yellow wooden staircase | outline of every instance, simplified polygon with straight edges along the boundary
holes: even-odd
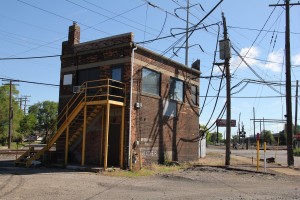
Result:
[[[53,130],[53,134],[50,132],[50,138],[45,146],[38,151],[31,147],[15,161],[15,166],[23,166],[30,167],[34,161],[40,159],[57,141],[59,137],[65,138],[65,164],[67,164],[68,156],[68,147],[71,145],[82,135],[84,139],[83,142],[83,148],[85,148],[85,136],[87,127],[99,113],[102,108],[107,108],[107,113],[106,120],[109,124],[109,111],[110,105],[122,106],[122,115],[124,115],[125,99],[125,84],[111,79],[103,79],[101,80],[89,81],[84,83],[77,92],[60,112],[55,123],[52,126],[50,130]],[[106,156],[104,165],[106,168],[107,162],[107,146],[106,144],[105,151]],[[83,157],[81,164],[84,165],[84,152]],[[123,129],[121,132],[121,137],[123,140]],[[106,137],[108,137],[108,130],[106,130]],[[121,158],[120,165],[123,161]]]

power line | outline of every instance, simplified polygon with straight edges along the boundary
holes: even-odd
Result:
[[[272,15],[275,10],[275,6],[274,8],[267,19],[263,26],[259,32],[255,39],[252,43],[250,47],[246,53],[245,57],[246,55],[247,57],[247,55],[250,51],[258,39],[260,35],[262,32],[262,31],[265,27]],[[237,70],[243,61],[240,62],[240,63],[233,73],[234,74]],[[254,75],[255,74],[257,73],[253,71]],[[280,0],[278,0],[277,4],[278,3],[279,3]]]
[[[63,16],[47,10],[31,4],[23,1],[21,0],[16,0],[18,1],[29,6],[37,9],[47,13],[55,16],[66,20],[69,21],[74,22],[74,20]],[[88,25],[82,24],[84,23],[76,22],[79,24],[92,29],[108,35],[113,35],[109,33],[98,29]]]
[[[251,67],[239,53],[233,46],[230,47],[238,54],[242,61],[241,60],[241,64],[243,61],[247,66],[255,75],[257,77],[262,81],[264,82],[265,80]],[[269,87],[276,92],[280,94],[281,94],[281,92],[277,90],[273,87],[269,85],[267,86]]]
[[[41,56],[25,57],[12,57],[4,58],[0,58],[0,60],[19,60],[34,59],[39,59],[48,58],[59,57],[62,55],[48,55],[46,56]]]
[[[186,31],[178,33],[174,34],[171,34],[166,36],[160,37],[153,39],[145,41],[140,42],[136,42],[136,44],[142,44],[149,43],[160,40],[168,38],[173,37],[180,35],[182,35],[186,33]],[[218,22],[216,23],[215,23],[201,27],[193,29],[194,30],[188,30],[189,34],[191,32],[193,32],[197,30],[205,29],[211,26],[217,25],[220,23]]]
[[[53,86],[58,87],[59,85],[47,83],[36,82],[30,81],[20,80],[14,79],[2,78],[0,77],[1,80],[6,81],[20,82],[33,84],[40,85],[49,86]]]

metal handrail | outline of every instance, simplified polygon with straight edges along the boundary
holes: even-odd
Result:
[[[50,126],[49,130],[51,131],[49,135],[50,136],[56,129],[58,124],[63,122],[68,119],[68,116],[71,115],[74,110],[75,110],[76,106],[83,102],[88,102],[103,98],[104,99],[109,101],[110,97],[114,97],[118,99],[117,101],[125,102],[125,84],[122,82],[111,79],[98,79],[100,80],[95,80],[84,82],[80,87],[81,89],[79,93],[74,94],[66,105],[62,109],[57,117],[57,120]],[[122,95],[117,95],[111,94],[110,88],[111,89],[115,89],[115,90],[120,92],[121,94]],[[93,95],[89,95],[89,91],[91,91],[92,90],[96,90],[96,91]],[[89,86],[89,84],[92,84],[92,86]],[[122,87],[114,86],[118,85]],[[102,92],[103,94],[100,93]]]

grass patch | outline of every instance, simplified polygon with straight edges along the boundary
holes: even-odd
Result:
[[[154,172],[148,169],[140,169],[142,170],[135,171],[119,170],[108,170],[104,172],[103,171],[103,175],[111,176],[116,177],[124,177],[133,178],[137,177],[150,176],[154,174]]]
[[[174,172],[179,171],[179,170],[184,168],[186,166],[184,165],[173,165],[169,166],[163,165],[153,164],[149,166],[146,166],[143,168],[139,170],[127,171],[126,170],[110,169],[102,173],[104,175],[118,177],[127,177],[131,178],[140,177],[151,176],[157,174],[161,174]]]
[[[28,144],[26,143],[19,143],[18,146],[16,142],[12,142],[11,145],[11,149],[15,150],[20,149],[21,149],[26,145]]]
[[[295,150],[294,148],[293,154],[294,152],[294,156],[299,157],[300,157],[300,148],[296,148]]]

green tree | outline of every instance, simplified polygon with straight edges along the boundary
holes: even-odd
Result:
[[[221,142],[223,137],[222,133],[218,133],[217,135],[217,132],[213,132],[212,134],[211,132],[210,140],[212,143],[216,143],[218,141]],[[217,141],[217,136],[218,136],[218,140]]]
[[[201,135],[202,135],[206,138],[206,142],[207,144],[211,144],[210,141],[210,132],[208,131],[206,126],[202,125],[199,124],[200,134]]]
[[[286,140],[287,136],[285,130],[283,130],[279,132],[279,145],[286,145]]]
[[[9,106],[10,86],[8,85],[2,85],[4,86],[0,86],[0,143],[4,146],[7,142],[9,125]],[[20,136],[18,132],[19,126],[20,119],[21,121],[23,117],[23,113],[19,106],[18,102],[17,101],[17,96],[19,93],[15,85],[12,85],[12,106],[13,114],[12,128],[13,126],[12,133],[12,139],[21,137]]]
[[[261,136],[260,136],[262,140],[264,140],[268,143],[266,144],[271,144],[271,145],[275,143],[275,140],[273,135],[270,130],[263,130]]]
[[[20,125],[18,131],[20,133],[25,136],[32,135],[34,134],[35,128],[37,124],[37,120],[36,116],[32,113],[28,113],[28,115],[24,116],[22,120],[20,121]]]
[[[200,129],[201,134],[202,133],[205,133],[206,135],[206,143],[209,144],[215,144],[217,141],[217,133],[215,132],[212,133],[207,130],[207,127],[203,125],[199,125]],[[223,141],[222,140],[222,133],[219,133],[218,136],[219,142]]]
[[[30,107],[28,112],[36,117],[36,122],[34,130],[40,133],[40,134],[44,134],[47,139],[48,135],[49,133],[50,135],[50,130],[51,126],[55,124],[56,122],[57,115],[58,111],[58,104],[57,102],[49,101],[43,101],[45,102],[40,102],[35,104],[31,106]]]

